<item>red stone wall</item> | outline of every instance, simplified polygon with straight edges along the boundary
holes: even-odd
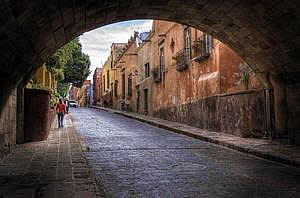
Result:
[[[51,121],[53,121],[53,113],[50,112],[50,96],[49,92],[45,90],[35,89],[25,89],[24,94],[24,136],[25,142],[37,141],[46,140],[50,131]]]

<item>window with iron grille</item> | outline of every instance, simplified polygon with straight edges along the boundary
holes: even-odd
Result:
[[[150,76],[150,67],[149,63],[146,63],[144,67],[146,68],[144,68],[145,72],[145,78],[151,77]]]
[[[125,99],[125,73],[123,73],[122,76],[122,99]]]
[[[194,48],[193,56],[196,60],[197,61],[201,61],[201,60],[206,58],[209,57],[212,51],[213,41],[212,36],[205,34],[203,34],[202,37],[198,38],[197,39],[194,44],[193,48]]]
[[[191,58],[191,34],[190,27],[189,29],[188,27],[184,29],[184,53],[186,61],[189,61]]]
[[[165,71],[165,64],[164,51],[164,47],[161,47],[160,50],[160,55],[159,53],[160,60],[159,58],[160,62],[160,73],[162,77]]]

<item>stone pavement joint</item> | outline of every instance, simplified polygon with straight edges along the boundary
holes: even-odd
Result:
[[[3,198],[17,197],[52,198],[66,198],[70,197],[87,198],[91,198],[102,197],[100,192],[97,186],[93,172],[89,166],[83,153],[80,139],[76,132],[68,115],[65,117],[65,127],[61,129],[54,127],[51,130],[48,139],[45,141],[26,143],[18,146],[8,155],[0,161],[0,197]]]
[[[109,108],[99,107],[94,106],[94,108],[125,116],[126,117],[150,124],[151,125],[195,138],[208,142],[216,144],[236,150],[242,152],[250,154],[272,161],[296,167],[300,167],[300,147],[293,145],[289,145],[285,143],[274,140],[265,139],[249,138],[243,138],[236,136],[224,133],[218,132],[214,132],[194,127],[181,123],[169,121],[158,118],[152,117],[130,112],[125,112]]]

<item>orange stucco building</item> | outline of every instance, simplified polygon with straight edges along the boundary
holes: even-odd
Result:
[[[126,110],[174,121],[186,123],[197,127],[214,131],[221,131],[245,137],[253,136],[258,137],[268,136],[273,127],[273,113],[271,101],[272,93],[264,87],[245,62],[233,51],[224,44],[199,30],[183,25],[171,22],[154,20],[151,32],[142,35],[135,32],[117,58],[113,61],[114,79],[112,86],[112,93],[113,108],[118,109],[124,108]]]

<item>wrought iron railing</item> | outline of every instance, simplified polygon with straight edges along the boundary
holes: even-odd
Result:
[[[212,45],[212,38],[209,36],[207,36],[206,39],[199,39],[195,41],[194,40],[194,45],[192,46],[193,50],[192,57],[194,60],[198,62],[209,57],[211,53]]]
[[[176,63],[176,68],[178,71],[182,71],[186,69],[188,66],[190,58],[190,53],[187,51],[191,49],[184,49],[186,50],[182,50],[176,53],[175,57]]]
[[[151,71],[153,79],[153,81],[157,83],[161,81],[162,77],[160,69],[160,67],[156,67],[151,70]]]

